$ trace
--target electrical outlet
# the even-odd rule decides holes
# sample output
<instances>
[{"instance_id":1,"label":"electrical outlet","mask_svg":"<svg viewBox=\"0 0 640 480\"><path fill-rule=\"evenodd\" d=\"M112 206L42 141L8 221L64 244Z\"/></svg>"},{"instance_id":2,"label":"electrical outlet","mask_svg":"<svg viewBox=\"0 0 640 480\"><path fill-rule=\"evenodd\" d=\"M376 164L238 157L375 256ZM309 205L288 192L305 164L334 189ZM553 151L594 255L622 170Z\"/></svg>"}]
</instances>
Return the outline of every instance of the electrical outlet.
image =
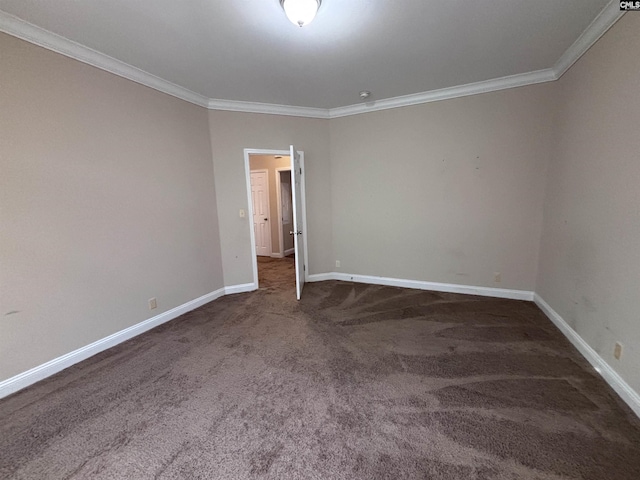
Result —
<instances>
[{"instance_id":1,"label":"electrical outlet","mask_svg":"<svg viewBox=\"0 0 640 480\"><path fill-rule=\"evenodd\" d=\"M499 272L494 272L494 282L499 283L501 282L501 273Z\"/></svg>"},{"instance_id":2,"label":"electrical outlet","mask_svg":"<svg viewBox=\"0 0 640 480\"><path fill-rule=\"evenodd\" d=\"M240 218L244 218L246 217L246 213L244 209L240 209L239 212L239 216Z\"/></svg>"},{"instance_id":3,"label":"electrical outlet","mask_svg":"<svg viewBox=\"0 0 640 480\"><path fill-rule=\"evenodd\" d=\"M341 267L341 263L340 260L336 260L336 267L339 268Z\"/></svg>"},{"instance_id":4,"label":"electrical outlet","mask_svg":"<svg viewBox=\"0 0 640 480\"><path fill-rule=\"evenodd\" d=\"M621 343L620 342L616 342L614 348L614 358L618 360L620 360L621 357L623 352L623 347Z\"/></svg>"},{"instance_id":5,"label":"electrical outlet","mask_svg":"<svg viewBox=\"0 0 640 480\"><path fill-rule=\"evenodd\" d=\"M150 299L149 299L148 303L149 305L149 309L152 310L156 308L157 308L157 301L155 297Z\"/></svg>"}]
</instances>

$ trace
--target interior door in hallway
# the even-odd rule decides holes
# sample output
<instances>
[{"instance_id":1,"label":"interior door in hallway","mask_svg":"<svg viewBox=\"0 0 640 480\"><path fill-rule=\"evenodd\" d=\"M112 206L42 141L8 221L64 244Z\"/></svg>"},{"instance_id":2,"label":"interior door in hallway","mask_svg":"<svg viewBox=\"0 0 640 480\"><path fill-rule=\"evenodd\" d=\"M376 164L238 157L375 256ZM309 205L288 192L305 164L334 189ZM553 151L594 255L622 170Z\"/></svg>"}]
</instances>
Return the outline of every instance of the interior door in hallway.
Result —
<instances>
[{"instance_id":1,"label":"interior door in hallway","mask_svg":"<svg viewBox=\"0 0 640 480\"><path fill-rule=\"evenodd\" d=\"M256 254L259 256L271 256L271 235L269 221L269 193L268 174L267 170L251 171L251 190L252 200L253 222L256 246Z\"/></svg>"},{"instance_id":2,"label":"interior door in hallway","mask_svg":"<svg viewBox=\"0 0 640 480\"><path fill-rule=\"evenodd\" d=\"M293 217L293 231L291 232L294 236L295 261L296 281L296 295L298 300L300 300L305 280L305 273L306 267L304 264L304 239L302 234L304 230L303 225L302 181L302 168L300 156L292 144L290 147L290 153L292 177L292 195Z\"/></svg>"}]
</instances>

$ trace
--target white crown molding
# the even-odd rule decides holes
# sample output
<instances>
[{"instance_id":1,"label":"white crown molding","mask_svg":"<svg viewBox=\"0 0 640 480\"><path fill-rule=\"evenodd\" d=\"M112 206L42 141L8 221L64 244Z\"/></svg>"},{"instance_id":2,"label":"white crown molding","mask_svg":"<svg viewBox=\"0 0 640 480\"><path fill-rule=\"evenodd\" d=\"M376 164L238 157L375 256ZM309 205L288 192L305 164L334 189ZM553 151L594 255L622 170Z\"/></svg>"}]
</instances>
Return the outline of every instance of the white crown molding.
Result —
<instances>
[{"instance_id":1,"label":"white crown molding","mask_svg":"<svg viewBox=\"0 0 640 480\"><path fill-rule=\"evenodd\" d=\"M34 25L0 10L0 31L95 67L186 101L204 107L208 107L208 98L177 85L116 59Z\"/></svg>"},{"instance_id":2,"label":"white crown molding","mask_svg":"<svg viewBox=\"0 0 640 480\"><path fill-rule=\"evenodd\" d=\"M421 104L467 96L541 83L552 81L556 79L553 69L546 69L537 71L509 76L463 85L385 99L368 103L335 108L330 110L330 118L335 118L401 107Z\"/></svg>"},{"instance_id":3,"label":"white crown molding","mask_svg":"<svg viewBox=\"0 0 640 480\"><path fill-rule=\"evenodd\" d=\"M412 280L374 276L343 273L339 272L331 272L327 273L309 275L306 281L313 282L335 280L360 283L390 286L405 288L443 292L475 295L499 298L503 298L519 300L533 300L534 296L534 292L528 291L475 286L458 284L452 284Z\"/></svg>"},{"instance_id":4,"label":"white crown molding","mask_svg":"<svg viewBox=\"0 0 640 480\"><path fill-rule=\"evenodd\" d=\"M554 81L558 79L600 38L625 14L619 10L619 0L611 0L603 9L582 34L551 68L463 85L390 98L372 102L328 109L299 107L219 100L210 100L210 109L299 116L315 118L337 118L401 107L427 103L525 86Z\"/></svg>"},{"instance_id":5,"label":"white crown molding","mask_svg":"<svg viewBox=\"0 0 640 480\"><path fill-rule=\"evenodd\" d=\"M588 343L545 301L536 293L534 297L534 301L545 314L574 346L589 362L594 368L613 389L628 405L639 418L640 416L640 395L628 384L624 380Z\"/></svg>"},{"instance_id":6,"label":"white crown molding","mask_svg":"<svg viewBox=\"0 0 640 480\"><path fill-rule=\"evenodd\" d=\"M95 355L103 351L141 334L153 328L176 318L186 313L227 294L227 288L233 287L225 287L207 294L120 331L73 351L5 380L0 382L0 398L3 398Z\"/></svg>"},{"instance_id":7,"label":"white crown molding","mask_svg":"<svg viewBox=\"0 0 640 480\"><path fill-rule=\"evenodd\" d=\"M326 119L343 117L401 107L421 104L507 89L557 80L553 69L547 69L538 71L515 75L459 86L385 99L364 104L358 104L328 109L308 107L299 107L283 105L213 99L209 100L209 109L250 113L257 113Z\"/></svg>"},{"instance_id":8,"label":"white crown molding","mask_svg":"<svg viewBox=\"0 0 640 480\"><path fill-rule=\"evenodd\" d=\"M557 80L599 39L627 12L619 10L619 0L611 0L578 38L564 53L552 68Z\"/></svg>"},{"instance_id":9,"label":"white crown molding","mask_svg":"<svg viewBox=\"0 0 640 480\"><path fill-rule=\"evenodd\" d=\"M467 96L553 81L561 77L625 12L619 11L619 0L611 0L581 35L561 57L552 68L436 90L384 99L376 101L328 109L208 98L130 65L24 21L10 14L0 11L0 31L4 32L61 54L197 105L213 110L243 112L325 119L342 117L407 106L416 105Z\"/></svg>"},{"instance_id":10,"label":"white crown molding","mask_svg":"<svg viewBox=\"0 0 640 480\"><path fill-rule=\"evenodd\" d=\"M322 108L293 106L274 104L216 99L209 99L207 107L211 110L218 110L251 113L256 113L277 115L327 119L330 115L330 110Z\"/></svg>"}]
</instances>

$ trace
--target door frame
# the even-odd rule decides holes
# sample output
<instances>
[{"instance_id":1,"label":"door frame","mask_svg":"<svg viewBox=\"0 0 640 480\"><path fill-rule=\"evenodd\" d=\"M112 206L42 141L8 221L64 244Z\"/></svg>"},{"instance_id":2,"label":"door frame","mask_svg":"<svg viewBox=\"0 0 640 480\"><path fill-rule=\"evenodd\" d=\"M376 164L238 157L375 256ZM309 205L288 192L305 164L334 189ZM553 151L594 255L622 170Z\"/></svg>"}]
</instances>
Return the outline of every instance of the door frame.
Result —
<instances>
[{"instance_id":1,"label":"door frame","mask_svg":"<svg viewBox=\"0 0 640 480\"><path fill-rule=\"evenodd\" d=\"M255 244L255 234L252 227L253 219L253 213L251 193L250 172L250 155L280 155L289 157L291 153L289 149L282 150L244 148L245 187L247 195L248 209L248 215L250 222L249 228L250 238L251 259L253 268L253 284L256 289L259 288L257 258ZM301 192L303 227L302 233L307 241L308 240L307 233L306 197L305 178L306 170L304 166L304 151L296 150L300 157L300 165L302 170L301 179ZM308 261L308 246L309 242L305 241L302 254L305 267L304 274L306 282L309 276ZM297 256L300 252L295 252Z\"/></svg>"},{"instance_id":2,"label":"door frame","mask_svg":"<svg viewBox=\"0 0 640 480\"><path fill-rule=\"evenodd\" d=\"M254 170L250 170L250 175L253 173L265 173L266 194L267 212L268 217L267 223L267 227L269 231L267 240L268 244L268 254L262 256L266 256L273 257L272 233L271 228L271 220L270 197L271 193L270 188L269 173L269 169L258 169ZM253 207L253 197L250 205ZM255 231L254 233L254 245L255 243ZM253 223L253 214L251 220Z\"/></svg>"},{"instance_id":3,"label":"door frame","mask_svg":"<svg viewBox=\"0 0 640 480\"><path fill-rule=\"evenodd\" d=\"M284 226L282 216L282 201L281 178L281 172L291 172L291 167L279 167L275 169L276 175L276 186L277 202L278 224L279 251L280 253L279 258L283 258L287 255L284 249L283 226Z\"/></svg>"}]
</instances>

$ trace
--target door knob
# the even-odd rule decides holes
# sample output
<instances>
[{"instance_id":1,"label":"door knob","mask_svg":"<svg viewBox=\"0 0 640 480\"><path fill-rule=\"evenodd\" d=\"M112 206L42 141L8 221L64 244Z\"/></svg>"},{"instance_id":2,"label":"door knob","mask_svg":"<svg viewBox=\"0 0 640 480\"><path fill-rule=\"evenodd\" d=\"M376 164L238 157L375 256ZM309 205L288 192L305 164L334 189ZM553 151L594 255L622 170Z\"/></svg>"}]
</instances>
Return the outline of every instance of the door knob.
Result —
<instances>
[{"instance_id":1,"label":"door knob","mask_svg":"<svg viewBox=\"0 0 640 480\"><path fill-rule=\"evenodd\" d=\"M264 218L265 221L268 221L268 218Z\"/></svg>"}]
</instances>

